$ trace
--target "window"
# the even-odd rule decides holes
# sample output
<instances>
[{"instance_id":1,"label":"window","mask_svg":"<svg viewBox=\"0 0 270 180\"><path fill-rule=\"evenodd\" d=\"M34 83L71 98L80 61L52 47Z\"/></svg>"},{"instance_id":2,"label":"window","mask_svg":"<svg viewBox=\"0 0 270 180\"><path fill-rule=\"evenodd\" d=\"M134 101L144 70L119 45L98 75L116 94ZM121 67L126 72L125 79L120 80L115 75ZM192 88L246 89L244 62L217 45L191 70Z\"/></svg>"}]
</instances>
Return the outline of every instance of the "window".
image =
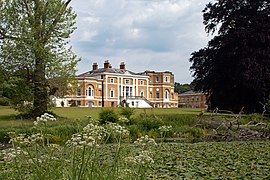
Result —
<instances>
[{"instance_id":1,"label":"window","mask_svg":"<svg viewBox=\"0 0 270 180\"><path fill-rule=\"evenodd\" d=\"M132 100L131 105L134 106L134 101L133 102Z\"/></svg>"},{"instance_id":2,"label":"window","mask_svg":"<svg viewBox=\"0 0 270 180\"><path fill-rule=\"evenodd\" d=\"M164 78L164 82L169 83L170 81L170 77L169 76L165 76Z\"/></svg>"},{"instance_id":3,"label":"window","mask_svg":"<svg viewBox=\"0 0 270 180\"><path fill-rule=\"evenodd\" d=\"M77 101L77 106L81 106L81 101Z\"/></svg>"},{"instance_id":4,"label":"window","mask_svg":"<svg viewBox=\"0 0 270 180\"><path fill-rule=\"evenodd\" d=\"M133 96L133 87L131 86L123 86L122 93L123 96L128 97L129 96Z\"/></svg>"},{"instance_id":5,"label":"window","mask_svg":"<svg viewBox=\"0 0 270 180\"><path fill-rule=\"evenodd\" d=\"M114 90L110 90L110 97L114 97Z\"/></svg>"},{"instance_id":6,"label":"window","mask_svg":"<svg viewBox=\"0 0 270 180\"><path fill-rule=\"evenodd\" d=\"M94 88L90 86L89 86L86 91L86 95L92 97L94 96Z\"/></svg>"},{"instance_id":7,"label":"window","mask_svg":"<svg viewBox=\"0 0 270 180\"><path fill-rule=\"evenodd\" d=\"M159 77L156 77L156 82L159 82Z\"/></svg>"},{"instance_id":8,"label":"window","mask_svg":"<svg viewBox=\"0 0 270 180\"><path fill-rule=\"evenodd\" d=\"M81 96L81 88L79 86L77 89L77 96Z\"/></svg>"},{"instance_id":9,"label":"window","mask_svg":"<svg viewBox=\"0 0 270 180\"><path fill-rule=\"evenodd\" d=\"M159 99L160 98L159 94L160 95L158 91L156 94L156 98Z\"/></svg>"},{"instance_id":10,"label":"window","mask_svg":"<svg viewBox=\"0 0 270 180\"><path fill-rule=\"evenodd\" d=\"M126 79L125 82L125 84L130 84L130 80L128 79Z\"/></svg>"},{"instance_id":11,"label":"window","mask_svg":"<svg viewBox=\"0 0 270 180\"><path fill-rule=\"evenodd\" d=\"M143 97L144 97L144 91L140 91L140 96Z\"/></svg>"},{"instance_id":12,"label":"window","mask_svg":"<svg viewBox=\"0 0 270 180\"><path fill-rule=\"evenodd\" d=\"M100 100L98 103L98 106L102 106L102 102Z\"/></svg>"},{"instance_id":13,"label":"window","mask_svg":"<svg viewBox=\"0 0 270 180\"><path fill-rule=\"evenodd\" d=\"M143 85L144 83L142 79L140 82L140 85Z\"/></svg>"},{"instance_id":14,"label":"window","mask_svg":"<svg viewBox=\"0 0 270 180\"><path fill-rule=\"evenodd\" d=\"M114 78L111 78L110 81L110 83L114 83Z\"/></svg>"},{"instance_id":15,"label":"window","mask_svg":"<svg viewBox=\"0 0 270 180\"><path fill-rule=\"evenodd\" d=\"M168 100L169 98L169 91L167 89L165 92L165 99Z\"/></svg>"}]
</instances>

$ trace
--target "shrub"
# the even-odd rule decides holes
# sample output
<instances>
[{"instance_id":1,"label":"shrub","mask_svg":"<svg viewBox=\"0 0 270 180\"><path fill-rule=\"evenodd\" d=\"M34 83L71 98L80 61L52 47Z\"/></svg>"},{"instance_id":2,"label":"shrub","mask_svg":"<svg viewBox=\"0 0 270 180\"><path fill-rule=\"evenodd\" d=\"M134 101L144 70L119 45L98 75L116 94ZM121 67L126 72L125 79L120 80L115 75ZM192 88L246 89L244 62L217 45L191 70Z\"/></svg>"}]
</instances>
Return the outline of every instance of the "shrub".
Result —
<instances>
[{"instance_id":1,"label":"shrub","mask_svg":"<svg viewBox=\"0 0 270 180\"><path fill-rule=\"evenodd\" d=\"M122 115L130 120L131 116L134 115L134 109L127 107L123 108L121 108L120 115Z\"/></svg>"},{"instance_id":2,"label":"shrub","mask_svg":"<svg viewBox=\"0 0 270 180\"><path fill-rule=\"evenodd\" d=\"M100 123L103 124L104 124L108 122L116 123L118 120L118 114L112 109L101 109L103 110L99 113Z\"/></svg>"},{"instance_id":3,"label":"shrub","mask_svg":"<svg viewBox=\"0 0 270 180\"><path fill-rule=\"evenodd\" d=\"M149 131L154 129L158 129L160 126L164 125L163 121L160 119L158 118L148 117L146 118L145 118L139 121L138 124L141 125L141 126L144 130Z\"/></svg>"},{"instance_id":4,"label":"shrub","mask_svg":"<svg viewBox=\"0 0 270 180\"><path fill-rule=\"evenodd\" d=\"M130 133L130 136L134 142L137 138L138 138L146 134L147 133L143 130L142 129L140 126L136 125L132 125L128 126L128 129Z\"/></svg>"},{"instance_id":5,"label":"shrub","mask_svg":"<svg viewBox=\"0 0 270 180\"><path fill-rule=\"evenodd\" d=\"M0 97L0 106L9 106L10 105L9 100L8 98L4 97Z\"/></svg>"}]
</instances>

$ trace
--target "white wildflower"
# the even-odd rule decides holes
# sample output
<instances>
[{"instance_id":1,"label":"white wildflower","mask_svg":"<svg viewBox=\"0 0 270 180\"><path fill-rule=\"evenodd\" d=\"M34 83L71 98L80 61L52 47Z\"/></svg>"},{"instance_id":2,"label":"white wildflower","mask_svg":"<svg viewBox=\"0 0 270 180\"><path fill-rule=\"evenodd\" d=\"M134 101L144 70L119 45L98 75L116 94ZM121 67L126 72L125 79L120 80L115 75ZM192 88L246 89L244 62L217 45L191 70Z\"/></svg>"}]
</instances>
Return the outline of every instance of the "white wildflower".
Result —
<instances>
[{"instance_id":1,"label":"white wildflower","mask_svg":"<svg viewBox=\"0 0 270 180\"><path fill-rule=\"evenodd\" d=\"M121 123L128 123L129 121L129 119L125 117L121 117L117 120Z\"/></svg>"},{"instance_id":2,"label":"white wildflower","mask_svg":"<svg viewBox=\"0 0 270 180\"><path fill-rule=\"evenodd\" d=\"M124 127L116 123L112 123L110 122L107 126L108 129L112 134L123 137L127 137L129 135L129 131Z\"/></svg>"},{"instance_id":3,"label":"white wildflower","mask_svg":"<svg viewBox=\"0 0 270 180\"><path fill-rule=\"evenodd\" d=\"M46 124L48 121L56 121L56 118L52 115L48 113L45 113L39 117L36 118L36 121L34 121L34 125L36 126L40 123Z\"/></svg>"},{"instance_id":4,"label":"white wildflower","mask_svg":"<svg viewBox=\"0 0 270 180\"><path fill-rule=\"evenodd\" d=\"M171 125L169 126L163 126L159 127L159 131L163 132L167 132L171 131L172 127Z\"/></svg>"},{"instance_id":5,"label":"white wildflower","mask_svg":"<svg viewBox=\"0 0 270 180\"><path fill-rule=\"evenodd\" d=\"M154 162L153 158L151 157L153 154L152 152L148 151L142 151L140 154L133 157L129 157L125 158L125 162L128 163L135 165L140 165L153 164Z\"/></svg>"},{"instance_id":6,"label":"white wildflower","mask_svg":"<svg viewBox=\"0 0 270 180\"><path fill-rule=\"evenodd\" d=\"M134 143L137 147L138 146L145 148L146 147L153 146L157 145L154 139L153 138L149 138L148 135L144 135L146 136L143 136L137 139Z\"/></svg>"}]
</instances>

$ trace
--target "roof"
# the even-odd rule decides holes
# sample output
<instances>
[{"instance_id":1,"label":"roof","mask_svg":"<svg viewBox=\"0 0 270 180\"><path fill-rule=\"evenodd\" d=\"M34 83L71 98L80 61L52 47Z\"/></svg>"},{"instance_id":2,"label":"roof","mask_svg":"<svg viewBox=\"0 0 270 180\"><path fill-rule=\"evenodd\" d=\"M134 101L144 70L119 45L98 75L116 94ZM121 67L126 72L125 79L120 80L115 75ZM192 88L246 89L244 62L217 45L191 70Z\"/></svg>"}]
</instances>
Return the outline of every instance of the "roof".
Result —
<instances>
[{"instance_id":1,"label":"roof","mask_svg":"<svg viewBox=\"0 0 270 180\"><path fill-rule=\"evenodd\" d=\"M205 94L202 92L196 92L192 90L182 93L178 94L180 95L192 95Z\"/></svg>"},{"instance_id":2,"label":"roof","mask_svg":"<svg viewBox=\"0 0 270 180\"><path fill-rule=\"evenodd\" d=\"M79 75L76 77L90 77L94 76L98 74L109 73L125 74L129 73L127 74L136 75L140 75L139 73L135 73L131 71L125 69L109 68L100 68L98 69L89 71L85 73Z\"/></svg>"}]
</instances>

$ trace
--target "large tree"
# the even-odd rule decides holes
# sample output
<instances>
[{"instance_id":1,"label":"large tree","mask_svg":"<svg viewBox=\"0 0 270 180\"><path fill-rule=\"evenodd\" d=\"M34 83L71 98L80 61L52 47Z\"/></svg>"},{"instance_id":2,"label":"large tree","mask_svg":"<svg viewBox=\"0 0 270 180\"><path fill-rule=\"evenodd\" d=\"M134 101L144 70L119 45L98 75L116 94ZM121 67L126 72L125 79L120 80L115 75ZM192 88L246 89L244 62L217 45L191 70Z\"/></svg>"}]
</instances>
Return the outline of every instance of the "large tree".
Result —
<instances>
[{"instance_id":1,"label":"large tree","mask_svg":"<svg viewBox=\"0 0 270 180\"><path fill-rule=\"evenodd\" d=\"M21 97L19 102L15 101L17 105L23 105L26 101L33 102L33 107L31 113L33 117L39 116L47 111L49 88L50 88L48 79L63 77L71 77L75 75L75 67L78 61L74 53L72 52L67 40L75 29L75 21L76 15L69 5L72 0L4 0L0 0L0 65L8 73L7 84Z\"/></svg>"},{"instance_id":2,"label":"large tree","mask_svg":"<svg viewBox=\"0 0 270 180\"><path fill-rule=\"evenodd\" d=\"M209 100L211 108L216 108L231 110L235 112L239 111L244 107L245 112L261 112L263 108L262 104L264 104L270 93L270 4L269 0L218 0L213 3L209 3L203 11L204 24L207 33L211 33L216 35L213 39L208 42L208 46L198 51L192 53L190 60L192 63L191 70L193 73L194 79L193 84L196 90L200 90L206 92L210 95Z\"/></svg>"}]
</instances>

